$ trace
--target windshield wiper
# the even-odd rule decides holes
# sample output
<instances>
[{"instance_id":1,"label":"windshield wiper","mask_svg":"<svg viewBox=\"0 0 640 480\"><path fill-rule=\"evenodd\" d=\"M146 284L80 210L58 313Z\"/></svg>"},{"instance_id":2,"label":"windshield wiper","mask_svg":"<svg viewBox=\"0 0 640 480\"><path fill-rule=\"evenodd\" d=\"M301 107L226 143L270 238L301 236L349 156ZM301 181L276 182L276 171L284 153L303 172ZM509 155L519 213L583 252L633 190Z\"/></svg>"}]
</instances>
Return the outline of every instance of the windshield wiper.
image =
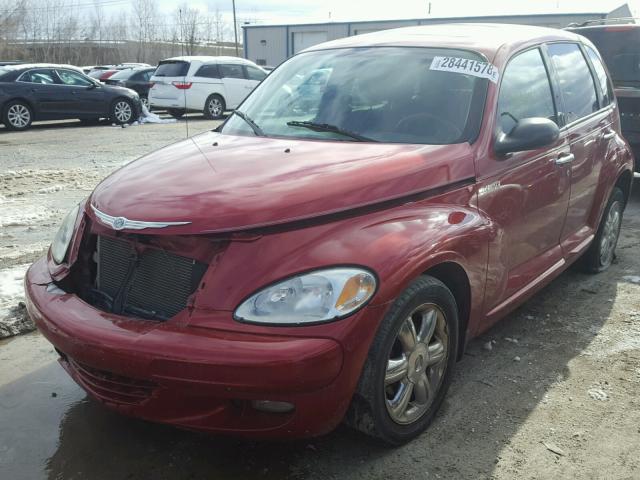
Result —
<instances>
[{"instance_id":1,"label":"windshield wiper","mask_svg":"<svg viewBox=\"0 0 640 480\"><path fill-rule=\"evenodd\" d=\"M343 135L359 141L370 142L376 142L376 140L369 138L331 124L310 122L311 121L289 121L286 125L290 126L307 128L314 131L323 132L330 132Z\"/></svg>"},{"instance_id":2,"label":"windshield wiper","mask_svg":"<svg viewBox=\"0 0 640 480\"><path fill-rule=\"evenodd\" d=\"M237 110L233 110L231 115L235 114L236 115L247 123L252 129L256 136L265 136L264 132L262 130L252 119L242 112Z\"/></svg>"}]
</instances>

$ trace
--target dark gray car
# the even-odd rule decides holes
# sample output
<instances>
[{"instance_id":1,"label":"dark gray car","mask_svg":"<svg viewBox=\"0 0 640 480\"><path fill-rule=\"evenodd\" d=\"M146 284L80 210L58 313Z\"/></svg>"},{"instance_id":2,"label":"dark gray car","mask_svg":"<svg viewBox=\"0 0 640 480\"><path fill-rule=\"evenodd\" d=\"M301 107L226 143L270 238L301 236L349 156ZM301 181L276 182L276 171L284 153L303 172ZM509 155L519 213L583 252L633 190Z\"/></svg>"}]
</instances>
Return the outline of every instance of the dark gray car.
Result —
<instances>
[{"instance_id":1,"label":"dark gray car","mask_svg":"<svg viewBox=\"0 0 640 480\"><path fill-rule=\"evenodd\" d=\"M68 119L77 118L86 122L96 121L102 118L107 118L118 124L130 123L138 118L141 112L141 104L139 96L135 91L117 86L108 86L88 77L78 69L70 66L54 65L31 65L0 66L0 112L2 121L7 128L13 130L26 130L33 121Z\"/></svg>"}]
</instances>

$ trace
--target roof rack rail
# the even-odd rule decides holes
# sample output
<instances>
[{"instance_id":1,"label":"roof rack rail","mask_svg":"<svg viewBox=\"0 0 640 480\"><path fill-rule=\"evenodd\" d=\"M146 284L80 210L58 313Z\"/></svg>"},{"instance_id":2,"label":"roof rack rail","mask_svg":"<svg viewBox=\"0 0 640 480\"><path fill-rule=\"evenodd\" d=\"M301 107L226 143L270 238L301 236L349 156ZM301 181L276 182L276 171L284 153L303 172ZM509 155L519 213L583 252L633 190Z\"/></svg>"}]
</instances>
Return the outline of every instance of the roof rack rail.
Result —
<instances>
[{"instance_id":1,"label":"roof rack rail","mask_svg":"<svg viewBox=\"0 0 640 480\"><path fill-rule=\"evenodd\" d=\"M564 28L570 28L583 27L593 25L623 24L635 24L639 17L620 17L616 18L606 18L589 20L581 23L577 23L575 22L568 25Z\"/></svg>"}]
</instances>

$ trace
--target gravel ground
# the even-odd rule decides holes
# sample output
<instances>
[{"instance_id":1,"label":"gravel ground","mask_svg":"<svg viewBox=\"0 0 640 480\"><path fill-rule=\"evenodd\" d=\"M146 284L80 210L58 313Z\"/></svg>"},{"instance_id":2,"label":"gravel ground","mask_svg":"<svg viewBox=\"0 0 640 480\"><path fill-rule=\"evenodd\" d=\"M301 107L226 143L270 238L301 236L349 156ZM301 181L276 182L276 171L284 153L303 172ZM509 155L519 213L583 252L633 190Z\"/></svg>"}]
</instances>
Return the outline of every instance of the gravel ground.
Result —
<instances>
[{"instance_id":1,"label":"gravel ground","mask_svg":"<svg viewBox=\"0 0 640 480\"><path fill-rule=\"evenodd\" d=\"M640 478L640 257L640 188L638 184L626 214L616 264L605 273L591 277L571 269L486 334L472 342L458 369L447 399L429 431L407 446L388 450L344 428L324 438L290 443L260 443L214 438L121 417L89 401L54 362L55 353L37 332L0 341L0 468L8 478L106 478L220 478L347 478L351 479L482 478ZM84 197L101 178L138 155L185 137L185 123L124 128L82 127L72 122L39 127L21 134L0 131L0 315L19 314L20 280L26 266L43 253L65 211ZM216 123L193 119L190 123L191 134L212 128Z\"/></svg>"}]
</instances>

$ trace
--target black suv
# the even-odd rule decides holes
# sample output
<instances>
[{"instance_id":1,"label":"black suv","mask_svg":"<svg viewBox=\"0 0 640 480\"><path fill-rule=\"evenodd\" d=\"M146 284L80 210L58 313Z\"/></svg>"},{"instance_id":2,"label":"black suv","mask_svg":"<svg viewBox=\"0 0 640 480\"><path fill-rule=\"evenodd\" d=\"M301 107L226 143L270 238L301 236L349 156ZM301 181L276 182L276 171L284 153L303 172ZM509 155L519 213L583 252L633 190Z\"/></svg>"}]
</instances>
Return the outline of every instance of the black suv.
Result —
<instances>
[{"instance_id":1,"label":"black suv","mask_svg":"<svg viewBox=\"0 0 640 480\"><path fill-rule=\"evenodd\" d=\"M136 67L132 68L126 69L116 73L104 81L105 84L125 87L133 90L138 93L143 104L148 107L148 92L152 85L150 80L156 69L156 67Z\"/></svg>"},{"instance_id":2,"label":"black suv","mask_svg":"<svg viewBox=\"0 0 640 480\"><path fill-rule=\"evenodd\" d=\"M636 159L635 170L640 173L640 24L607 24L573 27L566 29L586 37L597 47L610 72L620 112L623 134L632 147Z\"/></svg>"}]
</instances>

